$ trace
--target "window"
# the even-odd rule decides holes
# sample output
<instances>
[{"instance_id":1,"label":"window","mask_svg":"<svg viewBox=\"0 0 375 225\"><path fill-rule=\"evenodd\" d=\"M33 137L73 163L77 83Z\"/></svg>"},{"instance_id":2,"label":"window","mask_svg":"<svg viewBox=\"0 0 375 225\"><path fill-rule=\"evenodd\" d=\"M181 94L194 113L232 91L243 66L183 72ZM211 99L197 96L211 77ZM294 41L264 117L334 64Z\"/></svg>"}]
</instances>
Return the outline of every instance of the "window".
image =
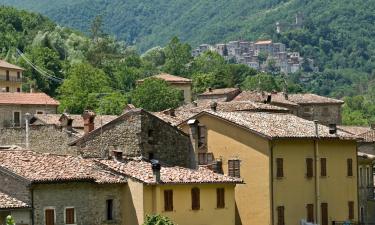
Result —
<instances>
[{"instance_id":1,"label":"window","mask_svg":"<svg viewBox=\"0 0 375 225\"><path fill-rule=\"evenodd\" d=\"M306 158L306 177L308 178L312 178L313 176L313 159L311 158Z\"/></svg>"},{"instance_id":2,"label":"window","mask_svg":"<svg viewBox=\"0 0 375 225\"><path fill-rule=\"evenodd\" d=\"M164 210L167 211L173 211L173 190L165 190L164 193Z\"/></svg>"},{"instance_id":3,"label":"window","mask_svg":"<svg viewBox=\"0 0 375 225\"><path fill-rule=\"evenodd\" d=\"M13 125L16 127L20 127L21 123L21 112L17 111L13 112Z\"/></svg>"},{"instance_id":4,"label":"window","mask_svg":"<svg viewBox=\"0 0 375 225\"><path fill-rule=\"evenodd\" d=\"M312 204L307 204L307 222L314 223L314 205Z\"/></svg>"},{"instance_id":5,"label":"window","mask_svg":"<svg viewBox=\"0 0 375 225\"><path fill-rule=\"evenodd\" d=\"M198 188L193 188L192 190L191 188L191 192L192 206L192 210L199 210L200 208L200 189Z\"/></svg>"},{"instance_id":6,"label":"window","mask_svg":"<svg viewBox=\"0 0 375 225\"><path fill-rule=\"evenodd\" d=\"M353 201L349 201L348 204L348 208L349 210L348 215L349 213L348 218L350 220L354 220L354 203Z\"/></svg>"},{"instance_id":7,"label":"window","mask_svg":"<svg viewBox=\"0 0 375 225\"><path fill-rule=\"evenodd\" d=\"M6 72L6 81L9 81L10 79L10 75L8 69Z\"/></svg>"},{"instance_id":8,"label":"window","mask_svg":"<svg viewBox=\"0 0 375 225\"><path fill-rule=\"evenodd\" d=\"M20 79L21 78L21 74L18 70L17 75L17 79Z\"/></svg>"},{"instance_id":9,"label":"window","mask_svg":"<svg viewBox=\"0 0 375 225\"><path fill-rule=\"evenodd\" d=\"M276 173L277 178L280 178L284 177L283 164L283 158L278 158L276 159L277 169L277 175Z\"/></svg>"},{"instance_id":10,"label":"window","mask_svg":"<svg viewBox=\"0 0 375 225\"><path fill-rule=\"evenodd\" d=\"M111 221L109 220L113 220L113 199L109 199L107 200L106 201L106 220Z\"/></svg>"},{"instance_id":11,"label":"window","mask_svg":"<svg viewBox=\"0 0 375 225\"><path fill-rule=\"evenodd\" d=\"M10 92L10 89L7 85L6 90L6 92Z\"/></svg>"},{"instance_id":12,"label":"window","mask_svg":"<svg viewBox=\"0 0 375 225\"><path fill-rule=\"evenodd\" d=\"M371 183L370 170L370 168L368 167L366 167L366 186L369 187L370 187Z\"/></svg>"},{"instance_id":13,"label":"window","mask_svg":"<svg viewBox=\"0 0 375 225\"><path fill-rule=\"evenodd\" d=\"M45 209L45 225L55 225L55 210L53 209Z\"/></svg>"},{"instance_id":14,"label":"window","mask_svg":"<svg viewBox=\"0 0 375 225\"><path fill-rule=\"evenodd\" d=\"M326 203L321 203L321 225L328 225L328 204Z\"/></svg>"},{"instance_id":15,"label":"window","mask_svg":"<svg viewBox=\"0 0 375 225\"><path fill-rule=\"evenodd\" d=\"M217 208L225 208L225 189L223 188L217 188Z\"/></svg>"},{"instance_id":16,"label":"window","mask_svg":"<svg viewBox=\"0 0 375 225\"><path fill-rule=\"evenodd\" d=\"M321 177L326 177L327 175L327 159L325 158L321 158L320 160L321 168L321 172L320 170L321 174Z\"/></svg>"},{"instance_id":17,"label":"window","mask_svg":"<svg viewBox=\"0 0 375 225\"><path fill-rule=\"evenodd\" d=\"M278 206L277 209L277 222L278 220L277 224L280 225L285 225L285 217L284 212L285 214L285 210L284 206Z\"/></svg>"},{"instance_id":18,"label":"window","mask_svg":"<svg viewBox=\"0 0 375 225\"><path fill-rule=\"evenodd\" d=\"M359 181L360 187L363 187L363 182L364 184L363 179L363 169L361 166L359 169Z\"/></svg>"},{"instance_id":19,"label":"window","mask_svg":"<svg viewBox=\"0 0 375 225\"><path fill-rule=\"evenodd\" d=\"M44 114L44 111L40 111L38 110L37 109L36 114Z\"/></svg>"},{"instance_id":20,"label":"window","mask_svg":"<svg viewBox=\"0 0 375 225\"><path fill-rule=\"evenodd\" d=\"M198 128L198 147L201 147L206 146L207 142L207 137L206 139L207 134L207 130L205 126L203 126L199 125Z\"/></svg>"},{"instance_id":21,"label":"window","mask_svg":"<svg viewBox=\"0 0 375 225\"><path fill-rule=\"evenodd\" d=\"M21 92L21 89L19 88L17 88L17 92Z\"/></svg>"},{"instance_id":22,"label":"window","mask_svg":"<svg viewBox=\"0 0 375 225\"><path fill-rule=\"evenodd\" d=\"M151 160L155 158L153 157L155 157L153 152L149 152L148 155L148 159Z\"/></svg>"},{"instance_id":23,"label":"window","mask_svg":"<svg viewBox=\"0 0 375 225\"><path fill-rule=\"evenodd\" d=\"M353 176L353 167L352 162L353 164L352 159L347 159L347 176Z\"/></svg>"},{"instance_id":24,"label":"window","mask_svg":"<svg viewBox=\"0 0 375 225\"><path fill-rule=\"evenodd\" d=\"M240 160L236 159L237 160L228 160L228 175L234 177L240 177Z\"/></svg>"},{"instance_id":25,"label":"window","mask_svg":"<svg viewBox=\"0 0 375 225\"><path fill-rule=\"evenodd\" d=\"M198 153L198 164L201 165L207 165L213 162L214 160L214 158L213 153Z\"/></svg>"},{"instance_id":26,"label":"window","mask_svg":"<svg viewBox=\"0 0 375 225\"><path fill-rule=\"evenodd\" d=\"M68 207L70 208L66 208L65 211L65 224L75 224L75 209L72 207Z\"/></svg>"}]
</instances>

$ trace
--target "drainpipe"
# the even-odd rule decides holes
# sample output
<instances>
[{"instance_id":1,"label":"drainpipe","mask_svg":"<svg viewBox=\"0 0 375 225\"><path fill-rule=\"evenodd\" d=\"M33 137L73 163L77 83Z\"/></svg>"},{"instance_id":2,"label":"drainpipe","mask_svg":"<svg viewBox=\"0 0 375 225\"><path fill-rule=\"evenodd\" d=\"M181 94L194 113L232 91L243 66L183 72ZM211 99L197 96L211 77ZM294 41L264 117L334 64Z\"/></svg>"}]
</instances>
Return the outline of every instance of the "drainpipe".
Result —
<instances>
[{"instance_id":1,"label":"drainpipe","mask_svg":"<svg viewBox=\"0 0 375 225\"><path fill-rule=\"evenodd\" d=\"M271 187L271 220L271 224L274 224L274 209L275 211L274 204L274 161L273 148L274 146L272 141L271 140L270 153L270 165L271 175L270 173L271 181L270 183Z\"/></svg>"},{"instance_id":2,"label":"drainpipe","mask_svg":"<svg viewBox=\"0 0 375 225\"><path fill-rule=\"evenodd\" d=\"M320 182L319 163L320 159L319 158L319 147L318 142L319 138L318 121L316 120L314 120L315 128L315 133L316 137L314 141L314 151L315 171L315 203L316 213L315 224L320 224L320 214L321 216L320 207Z\"/></svg>"}]
</instances>

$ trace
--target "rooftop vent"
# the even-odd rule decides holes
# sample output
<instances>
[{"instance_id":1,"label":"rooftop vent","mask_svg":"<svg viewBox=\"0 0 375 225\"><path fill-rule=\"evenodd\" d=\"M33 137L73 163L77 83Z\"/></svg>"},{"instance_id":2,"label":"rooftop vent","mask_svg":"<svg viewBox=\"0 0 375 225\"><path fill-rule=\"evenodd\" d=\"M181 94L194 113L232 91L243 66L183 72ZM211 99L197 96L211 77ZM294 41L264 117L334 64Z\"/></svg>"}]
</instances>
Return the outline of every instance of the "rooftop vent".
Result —
<instances>
[{"instance_id":1,"label":"rooftop vent","mask_svg":"<svg viewBox=\"0 0 375 225\"><path fill-rule=\"evenodd\" d=\"M152 167L153 175L156 181L156 182L160 182L160 175L161 165L158 160L152 159L151 162Z\"/></svg>"},{"instance_id":2,"label":"rooftop vent","mask_svg":"<svg viewBox=\"0 0 375 225\"><path fill-rule=\"evenodd\" d=\"M329 133L332 134L336 134L337 132L337 128L336 124L329 124Z\"/></svg>"}]
</instances>

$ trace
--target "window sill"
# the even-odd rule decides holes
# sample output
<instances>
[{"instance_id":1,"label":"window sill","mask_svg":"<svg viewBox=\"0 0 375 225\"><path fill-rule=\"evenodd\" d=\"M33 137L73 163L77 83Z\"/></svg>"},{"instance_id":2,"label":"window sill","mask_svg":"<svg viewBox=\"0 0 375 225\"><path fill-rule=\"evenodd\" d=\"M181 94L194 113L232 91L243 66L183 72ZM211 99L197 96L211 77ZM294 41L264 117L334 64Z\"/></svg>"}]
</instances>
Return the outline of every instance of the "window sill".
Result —
<instances>
[{"instance_id":1,"label":"window sill","mask_svg":"<svg viewBox=\"0 0 375 225\"><path fill-rule=\"evenodd\" d=\"M215 208L215 210L227 210L229 208L225 207L223 208Z\"/></svg>"}]
</instances>

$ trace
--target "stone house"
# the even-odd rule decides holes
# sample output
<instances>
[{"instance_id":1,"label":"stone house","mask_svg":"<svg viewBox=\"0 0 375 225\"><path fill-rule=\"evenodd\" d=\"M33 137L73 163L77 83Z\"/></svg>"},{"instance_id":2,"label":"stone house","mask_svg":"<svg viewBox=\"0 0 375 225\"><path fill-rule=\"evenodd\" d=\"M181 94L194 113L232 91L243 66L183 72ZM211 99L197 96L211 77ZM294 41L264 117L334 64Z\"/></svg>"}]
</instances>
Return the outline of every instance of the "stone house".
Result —
<instances>
[{"instance_id":1,"label":"stone house","mask_svg":"<svg viewBox=\"0 0 375 225\"><path fill-rule=\"evenodd\" d=\"M167 82L170 86L179 90L183 93L185 103L190 103L192 100L192 81L189 79L173 75L165 73L160 74L149 77L150 78L154 78L161 79ZM139 80L138 79L137 84L141 84L144 82L144 78L143 80Z\"/></svg>"},{"instance_id":2,"label":"stone house","mask_svg":"<svg viewBox=\"0 0 375 225\"><path fill-rule=\"evenodd\" d=\"M206 92L202 93L197 96L197 100L200 101L208 100L212 101L213 100L226 102L230 101L235 97L241 92L239 88L228 88L216 89L208 88Z\"/></svg>"},{"instance_id":3,"label":"stone house","mask_svg":"<svg viewBox=\"0 0 375 225\"><path fill-rule=\"evenodd\" d=\"M31 206L24 202L4 193L0 191L0 224L2 224L6 221L6 217L10 215L17 221L17 224L22 225L31 224L31 218L30 214Z\"/></svg>"},{"instance_id":4,"label":"stone house","mask_svg":"<svg viewBox=\"0 0 375 225\"><path fill-rule=\"evenodd\" d=\"M338 221L350 220L358 223L358 217L357 150L357 137L349 133L338 130L334 127L329 127L286 113L252 112L236 112L204 111L184 121L179 126L185 133L190 135L195 151L195 156L201 164L228 175L243 178L245 183L236 188L236 225L267 224L278 225L283 224L294 225L301 224L302 220L315 224L328 225Z\"/></svg>"},{"instance_id":5,"label":"stone house","mask_svg":"<svg viewBox=\"0 0 375 225\"><path fill-rule=\"evenodd\" d=\"M93 120L93 115L88 112L84 122L87 127L87 132L81 137L69 144L78 148L78 153L85 157L92 157L107 158L113 150L120 152L126 157L137 157L149 159L157 159L170 165L177 165L187 167L194 167L195 165L190 139L186 134L150 113L140 109L131 109L115 119L100 127L94 129L94 125L91 124Z\"/></svg>"},{"instance_id":6,"label":"stone house","mask_svg":"<svg viewBox=\"0 0 375 225\"><path fill-rule=\"evenodd\" d=\"M22 92L22 74L24 70L24 69L18 66L9 63L3 60L0 60L0 92Z\"/></svg>"},{"instance_id":7,"label":"stone house","mask_svg":"<svg viewBox=\"0 0 375 225\"><path fill-rule=\"evenodd\" d=\"M147 214L161 214L169 217L179 225L192 225L211 224L212 221L220 225L234 225L235 210L234 197L234 189L237 184L242 183L241 179L218 174L203 168L196 170L179 167L173 167L162 165L156 161L126 160L116 153L114 159L85 159L78 157L41 153L24 150L0 151L0 191L6 195L10 202L0 199L0 207L14 205L25 208L22 215L15 216L16 224L41 225L83 224L98 225L142 225ZM16 215L18 209L14 208L8 210L12 215ZM29 218L29 220L20 220L24 218Z\"/></svg>"},{"instance_id":8,"label":"stone house","mask_svg":"<svg viewBox=\"0 0 375 225\"><path fill-rule=\"evenodd\" d=\"M44 93L0 93L0 127L21 127L25 125L25 114L28 113L32 115L35 114L53 114L57 113L57 108L60 103Z\"/></svg>"}]
</instances>

